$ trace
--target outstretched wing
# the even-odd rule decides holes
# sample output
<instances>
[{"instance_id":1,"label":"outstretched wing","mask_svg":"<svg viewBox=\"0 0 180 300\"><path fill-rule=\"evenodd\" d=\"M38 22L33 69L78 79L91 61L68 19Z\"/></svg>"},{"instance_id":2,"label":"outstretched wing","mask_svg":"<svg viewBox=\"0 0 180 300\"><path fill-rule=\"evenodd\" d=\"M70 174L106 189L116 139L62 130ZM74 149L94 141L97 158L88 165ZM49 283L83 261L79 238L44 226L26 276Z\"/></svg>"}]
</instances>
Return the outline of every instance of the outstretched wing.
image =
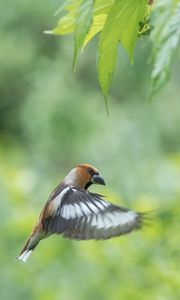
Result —
<instances>
[{"instance_id":1,"label":"outstretched wing","mask_svg":"<svg viewBox=\"0 0 180 300\"><path fill-rule=\"evenodd\" d=\"M102 239L106 239L128 233L141 227L143 223L143 214L131 211L125 208L120 207L104 200L100 195L88 192L89 191L80 190L73 188L68 188L62 196L58 206L57 205L56 197L53 201L56 208L55 213L50 218L46 219L43 225L45 230L49 233L55 233L60 234L71 239L83 240L94 239L98 240Z\"/></svg>"}]
</instances>

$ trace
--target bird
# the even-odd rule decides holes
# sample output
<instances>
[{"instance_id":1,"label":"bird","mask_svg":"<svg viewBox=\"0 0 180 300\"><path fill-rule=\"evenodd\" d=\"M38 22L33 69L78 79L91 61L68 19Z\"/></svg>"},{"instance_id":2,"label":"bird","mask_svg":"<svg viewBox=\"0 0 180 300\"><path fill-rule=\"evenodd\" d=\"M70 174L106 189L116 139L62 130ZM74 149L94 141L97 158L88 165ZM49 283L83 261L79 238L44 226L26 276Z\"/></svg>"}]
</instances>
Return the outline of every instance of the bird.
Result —
<instances>
[{"instance_id":1,"label":"bird","mask_svg":"<svg viewBox=\"0 0 180 300\"><path fill-rule=\"evenodd\" d=\"M97 169L89 164L85 164L80 164L73 168L59 185L54 189L41 212L35 226L23 248L16 259L26 263L29 257L41 240L48 237L53 234L61 235L62 237L77 240L103 240L129 233L134 230L140 229L144 223L144 213L132 211L132 210L119 206L105 200L103 195L91 192L87 189L93 184L105 185L105 181Z\"/></svg>"}]
</instances>

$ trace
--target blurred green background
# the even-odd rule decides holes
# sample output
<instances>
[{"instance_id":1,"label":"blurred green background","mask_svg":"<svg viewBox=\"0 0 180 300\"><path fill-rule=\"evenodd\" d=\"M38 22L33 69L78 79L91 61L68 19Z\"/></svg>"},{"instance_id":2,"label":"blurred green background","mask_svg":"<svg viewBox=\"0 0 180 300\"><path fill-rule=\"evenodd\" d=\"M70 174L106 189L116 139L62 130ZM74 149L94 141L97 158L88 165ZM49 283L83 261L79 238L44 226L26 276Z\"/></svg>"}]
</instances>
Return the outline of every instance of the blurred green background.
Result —
<instances>
[{"instance_id":1,"label":"blurred green background","mask_svg":"<svg viewBox=\"0 0 180 300\"><path fill-rule=\"evenodd\" d=\"M180 229L179 224L180 204L180 116L179 93L180 60L175 60L170 82L150 104L148 101L151 64L148 62L151 46L146 37L139 42L135 56L135 65L131 67L123 50L119 50L119 65L115 75L109 100L110 119L106 114L102 96L99 90L96 71L96 39L80 57L76 74L72 70L72 38L60 38L43 34L44 30L53 28L57 21L53 14L59 5L59 1L1 0L0 18L1 22L0 33L1 42L0 53L0 226L1 233L0 254L0 299L77 300L121 299L132 300L175 300L180 299ZM121 238L98 242L80 242L64 240L57 236L51 237L39 245L27 264L13 261L32 228L40 211L51 191L72 167L83 162L91 163L100 170L107 183L107 187L92 187L91 190L107 195L109 200L136 210L146 210L157 209L157 213L149 226L140 231Z\"/></svg>"}]
</instances>

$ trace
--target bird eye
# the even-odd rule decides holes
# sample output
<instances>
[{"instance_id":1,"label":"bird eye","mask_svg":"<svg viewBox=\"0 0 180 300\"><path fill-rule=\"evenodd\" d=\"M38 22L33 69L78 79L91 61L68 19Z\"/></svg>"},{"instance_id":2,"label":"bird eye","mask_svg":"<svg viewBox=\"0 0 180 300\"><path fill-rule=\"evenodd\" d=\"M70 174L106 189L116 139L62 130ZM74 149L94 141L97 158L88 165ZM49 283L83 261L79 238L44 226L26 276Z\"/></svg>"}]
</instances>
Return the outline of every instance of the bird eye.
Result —
<instances>
[{"instance_id":1,"label":"bird eye","mask_svg":"<svg viewBox=\"0 0 180 300\"><path fill-rule=\"evenodd\" d=\"M88 172L92 177L93 174L93 170L91 169L89 169Z\"/></svg>"},{"instance_id":2,"label":"bird eye","mask_svg":"<svg viewBox=\"0 0 180 300\"><path fill-rule=\"evenodd\" d=\"M100 174L92 169L89 169L88 172L91 176L96 175Z\"/></svg>"}]
</instances>

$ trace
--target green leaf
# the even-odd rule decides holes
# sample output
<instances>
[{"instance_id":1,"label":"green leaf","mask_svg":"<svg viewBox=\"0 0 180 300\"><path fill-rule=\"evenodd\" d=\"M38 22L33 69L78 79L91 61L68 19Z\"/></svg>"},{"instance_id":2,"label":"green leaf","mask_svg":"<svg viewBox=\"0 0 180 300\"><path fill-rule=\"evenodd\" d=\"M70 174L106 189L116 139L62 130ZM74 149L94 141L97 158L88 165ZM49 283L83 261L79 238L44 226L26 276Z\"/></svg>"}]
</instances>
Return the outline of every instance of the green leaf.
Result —
<instances>
[{"instance_id":1,"label":"green leaf","mask_svg":"<svg viewBox=\"0 0 180 300\"><path fill-rule=\"evenodd\" d=\"M146 12L146 5L147 1L137 1L133 1L133 6L131 2L130 6L131 5L132 14L131 17L127 21L126 28L123 32L121 36L121 42L124 47L126 50L129 56L131 63L133 63L133 51L135 47L135 46L139 31L139 22L143 20L145 16Z\"/></svg>"},{"instance_id":2,"label":"green leaf","mask_svg":"<svg viewBox=\"0 0 180 300\"><path fill-rule=\"evenodd\" d=\"M69 34L73 32L74 32L75 27L76 17L77 10L80 4L81 0L77 0L75 1L71 1L71 3L64 8L69 12L65 15L66 16L61 17L56 27L51 31L46 31L46 33L50 33L58 35L64 35Z\"/></svg>"},{"instance_id":3,"label":"green leaf","mask_svg":"<svg viewBox=\"0 0 180 300\"><path fill-rule=\"evenodd\" d=\"M132 62L133 55L133 51L138 34L139 22L143 20L145 16L147 0L116 0L109 13L104 27L100 35L99 48L98 71L100 85L104 96L106 99L109 89L111 83L116 61L117 55L117 51L118 43L121 39L123 45L130 57Z\"/></svg>"},{"instance_id":4,"label":"green leaf","mask_svg":"<svg viewBox=\"0 0 180 300\"><path fill-rule=\"evenodd\" d=\"M115 0L95 0L94 3L94 15L107 14L112 6L114 4Z\"/></svg>"},{"instance_id":5,"label":"green leaf","mask_svg":"<svg viewBox=\"0 0 180 300\"><path fill-rule=\"evenodd\" d=\"M83 50L84 48L87 44L97 33L101 31L104 26L107 16L106 14L102 14L94 16L92 24L88 33L85 38L83 46Z\"/></svg>"},{"instance_id":6,"label":"green leaf","mask_svg":"<svg viewBox=\"0 0 180 300\"><path fill-rule=\"evenodd\" d=\"M54 16L56 16L65 9L67 5L71 3L71 0L66 0L56 11L54 14Z\"/></svg>"},{"instance_id":7,"label":"green leaf","mask_svg":"<svg viewBox=\"0 0 180 300\"><path fill-rule=\"evenodd\" d=\"M77 61L77 56L79 49L81 49L84 43L85 38L89 30L92 20L93 4L93 0L82 0L80 5L78 7L76 15L76 19L74 35L74 54L73 65L75 69L76 59Z\"/></svg>"},{"instance_id":8,"label":"green leaf","mask_svg":"<svg viewBox=\"0 0 180 300\"><path fill-rule=\"evenodd\" d=\"M61 17L56 27L52 30L45 31L45 33L60 35L65 35L71 33L75 31L75 27L77 26L77 30L78 32L78 27L82 26L81 25L77 18L83 18L82 14L83 15L84 13L84 21L88 21L89 16L88 13L92 14L92 6L94 6L93 9L93 16L95 17L102 14L107 14L109 10L114 2L114 0L89 0L85 1L79 0L68 0L63 3L55 13L55 17L57 15L64 10L68 11L67 12L63 17ZM83 9L85 9L85 12L83 12ZM86 15L88 15L86 20ZM89 13L88 11L89 8ZM81 27L80 30L81 32Z\"/></svg>"},{"instance_id":9,"label":"green leaf","mask_svg":"<svg viewBox=\"0 0 180 300\"><path fill-rule=\"evenodd\" d=\"M72 33L74 31L74 27L75 19L74 13L71 13L70 11L70 13L62 18L58 23L57 27L55 28L51 31L50 30L49 33L52 33L56 35L66 35ZM46 33L48 33L48 32L47 30Z\"/></svg>"},{"instance_id":10,"label":"green leaf","mask_svg":"<svg viewBox=\"0 0 180 300\"><path fill-rule=\"evenodd\" d=\"M93 16L93 20L88 33L86 36L85 41L84 39L83 49L92 38L99 32L103 29L108 13L113 4L114 4L115 0L95 0L94 3Z\"/></svg>"},{"instance_id":11,"label":"green leaf","mask_svg":"<svg viewBox=\"0 0 180 300\"><path fill-rule=\"evenodd\" d=\"M180 40L180 3L177 1L174 2L174 7L171 2L172 1L167 0L163 2L160 2L157 8L157 12L156 23L154 23L154 29L152 32L151 38L153 42L153 53L152 58L153 64L153 68L151 76L152 80L152 84L151 97L160 90L165 83L166 83L169 78L170 70L173 59Z\"/></svg>"}]
</instances>

